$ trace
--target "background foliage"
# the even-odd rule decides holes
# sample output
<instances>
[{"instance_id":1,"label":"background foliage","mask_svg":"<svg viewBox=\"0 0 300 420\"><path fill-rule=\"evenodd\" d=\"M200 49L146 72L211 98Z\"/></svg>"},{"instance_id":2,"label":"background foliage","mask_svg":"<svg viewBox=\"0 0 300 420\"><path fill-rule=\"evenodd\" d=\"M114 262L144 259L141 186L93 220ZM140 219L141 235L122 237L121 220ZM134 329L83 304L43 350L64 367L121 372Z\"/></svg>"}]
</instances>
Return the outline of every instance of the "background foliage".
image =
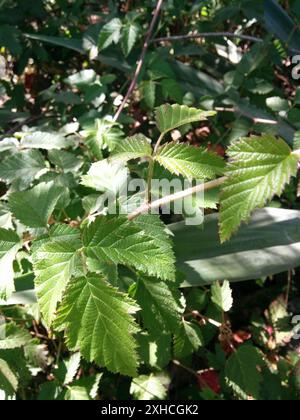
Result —
<instances>
[{"instance_id":1,"label":"background foliage","mask_svg":"<svg viewBox=\"0 0 300 420\"><path fill-rule=\"evenodd\" d=\"M297 80L292 78L293 56L300 54L299 5L297 1L211 0L165 0L153 38L202 33L228 32L237 36L205 36L194 39L151 41L136 88L117 123L113 118L132 80L156 2L133 0L122 1L48 0L0 0L0 130L0 274L0 398L5 399L232 399L299 399L299 341L292 340L292 315L300 314L298 273L300 242L298 184L295 159L291 149L299 149L300 127L300 93ZM205 198L207 219L203 228L187 228L174 216L162 218L172 232L177 266L176 277L171 240L158 217L142 217L131 223L124 219L100 218L89 224L103 206L103 192L112 192L130 176L146 178L147 164L130 160L150 155L153 151L144 136L153 140L172 128L172 141L182 137L185 141L175 146L162 146L153 173L158 177L168 176L166 170L192 178L204 169L195 163L202 147L212 152L207 179L215 178L220 168L221 157L231 157L238 162L248 146L247 140L233 147L234 142L251 134L257 136L255 150L262 154L254 166L269 165L269 155L275 155L274 171L278 189L269 191L267 183L250 197L247 193L238 205L245 206L244 215L231 226L225 218L221 220L221 239L228 239L241 221L249 218L250 210L267 202L271 208L259 212L228 242L221 246L217 230L218 191L212 190ZM155 118L154 109L168 102L205 110L210 119L201 121L201 115L169 128L164 110ZM246 170L248 179L257 174L245 160L243 169L233 161L229 170ZM116 155L127 161L131 152L128 170L116 163L108 164L106 158ZM126 142L125 137L139 135L139 149ZM221 200L221 210L230 207L225 187ZM274 149L274 135L281 137L279 149ZM243 192L238 184L235 193L240 197ZM83 253L88 267L80 264ZM264 168L260 175L272 178ZM98 272L98 276L86 274L86 270ZM188 146L196 146L191 157ZM249 35L242 40L236 35Z\"/></svg>"}]
</instances>

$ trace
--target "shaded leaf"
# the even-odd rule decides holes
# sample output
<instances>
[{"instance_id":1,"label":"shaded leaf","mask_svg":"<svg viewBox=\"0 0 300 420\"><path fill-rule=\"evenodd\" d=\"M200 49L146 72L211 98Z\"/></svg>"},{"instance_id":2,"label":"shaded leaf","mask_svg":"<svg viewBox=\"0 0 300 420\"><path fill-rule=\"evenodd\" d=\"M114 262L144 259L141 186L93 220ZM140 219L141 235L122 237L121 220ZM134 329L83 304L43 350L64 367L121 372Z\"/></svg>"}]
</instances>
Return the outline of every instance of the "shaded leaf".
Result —
<instances>
[{"instance_id":1,"label":"shaded leaf","mask_svg":"<svg viewBox=\"0 0 300 420\"><path fill-rule=\"evenodd\" d=\"M184 311L184 308L180 300L181 296L178 290L172 284L153 278L140 278L137 283L134 295L138 303L142 309L142 315L145 327L149 329L153 334L158 331L168 331L173 333L177 331L180 327L181 318Z\"/></svg>"},{"instance_id":2,"label":"shaded leaf","mask_svg":"<svg viewBox=\"0 0 300 420\"><path fill-rule=\"evenodd\" d=\"M64 192L64 188L55 185L52 183L41 183L29 190L20 192L11 193L9 197L9 207L14 216L24 225L30 227L46 227L49 219L52 214L57 203L60 197Z\"/></svg>"},{"instance_id":3,"label":"shaded leaf","mask_svg":"<svg viewBox=\"0 0 300 420\"><path fill-rule=\"evenodd\" d=\"M260 393L260 388L262 380L262 375L258 369L264 365L264 362L258 349L249 345L243 345L237 349L237 350L227 361L225 369L225 375L226 381L236 394L244 399L248 399L248 397L252 397L258 400Z\"/></svg>"},{"instance_id":4,"label":"shaded leaf","mask_svg":"<svg viewBox=\"0 0 300 420\"><path fill-rule=\"evenodd\" d=\"M199 326L191 322L183 321L179 333L175 334L174 341L174 356L179 359L183 359L190 355L199 349L203 344L203 338Z\"/></svg>"}]
</instances>

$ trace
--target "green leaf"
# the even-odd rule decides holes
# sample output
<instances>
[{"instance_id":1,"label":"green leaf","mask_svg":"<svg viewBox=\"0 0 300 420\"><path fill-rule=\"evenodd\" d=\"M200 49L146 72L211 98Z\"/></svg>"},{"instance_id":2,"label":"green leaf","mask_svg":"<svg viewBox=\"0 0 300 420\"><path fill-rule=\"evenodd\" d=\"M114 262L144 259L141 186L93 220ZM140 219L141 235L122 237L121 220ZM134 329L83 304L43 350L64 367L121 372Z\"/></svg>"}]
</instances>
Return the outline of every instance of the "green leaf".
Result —
<instances>
[{"instance_id":1,"label":"green leaf","mask_svg":"<svg viewBox=\"0 0 300 420\"><path fill-rule=\"evenodd\" d=\"M20 348L30 343L31 339L31 336L27 330L23 329L12 322L0 324L0 350Z\"/></svg>"},{"instance_id":2,"label":"green leaf","mask_svg":"<svg viewBox=\"0 0 300 420\"><path fill-rule=\"evenodd\" d=\"M22 53L22 47L20 42L19 37L21 33L16 27L9 25L1 25L0 28L0 43L1 47L5 47L6 48L10 51L13 56L18 55Z\"/></svg>"},{"instance_id":3,"label":"green leaf","mask_svg":"<svg viewBox=\"0 0 300 420\"><path fill-rule=\"evenodd\" d=\"M28 368L35 373L41 372L46 370L48 366L48 361L49 361L48 357L49 355L47 346L43 344L38 344L38 339L31 339L31 342L26 344L24 348L25 358L26 359Z\"/></svg>"},{"instance_id":4,"label":"green leaf","mask_svg":"<svg viewBox=\"0 0 300 420\"><path fill-rule=\"evenodd\" d=\"M225 312L229 312L233 305L232 291L230 287L230 283L228 281L224 281L222 285L222 287L219 282L217 282L213 285L211 289L212 297L212 302L216 304L221 310Z\"/></svg>"},{"instance_id":5,"label":"green leaf","mask_svg":"<svg viewBox=\"0 0 300 420\"><path fill-rule=\"evenodd\" d=\"M290 378L291 383L293 387L297 392L299 395L300 389L300 362L299 360L291 373Z\"/></svg>"},{"instance_id":6,"label":"green leaf","mask_svg":"<svg viewBox=\"0 0 300 420\"><path fill-rule=\"evenodd\" d=\"M248 399L249 395L250 396L258 400L260 392L260 387L262 380L262 375L258 368L264 366L264 362L258 349L253 346L247 345L243 345L237 349L237 350L227 361L225 369L225 377L226 381L236 394L244 399Z\"/></svg>"},{"instance_id":7,"label":"green leaf","mask_svg":"<svg viewBox=\"0 0 300 420\"><path fill-rule=\"evenodd\" d=\"M90 361L94 361L100 365L106 367L113 372L119 372L125 375L135 376L138 363L136 351L136 344L133 336L138 330L132 316L138 309L127 295L120 293L100 277L92 273L86 277L72 278L58 313L58 317L55 322L55 327L66 328L67 345L73 351L80 351L84 358Z\"/></svg>"},{"instance_id":8,"label":"green leaf","mask_svg":"<svg viewBox=\"0 0 300 420\"><path fill-rule=\"evenodd\" d=\"M293 147L294 150L300 150L300 131L297 131L294 136Z\"/></svg>"},{"instance_id":9,"label":"green leaf","mask_svg":"<svg viewBox=\"0 0 300 420\"><path fill-rule=\"evenodd\" d=\"M133 48L137 40L139 34L140 28L136 23L129 22L129 23L124 26L122 30L121 39L121 44L122 50L124 54L127 57L129 55Z\"/></svg>"},{"instance_id":10,"label":"green leaf","mask_svg":"<svg viewBox=\"0 0 300 420\"><path fill-rule=\"evenodd\" d=\"M71 384L73 385L68 386L68 389L64 397L64 400L89 400L97 398L99 383L103 374L98 374L96 375L91 375L87 377L83 377L76 381Z\"/></svg>"},{"instance_id":11,"label":"green leaf","mask_svg":"<svg viewBox=\"0 0 300 420\"><path fill-rule=\"evenodd\" d=\"M73 385L69 386L68 387L68 388L64 398L64 400L71 401L88 401L91 399L85 387Z\"/></svg>"},{"instance_id":12,"label":"green leaf","mask_svg":"<svg viewBox=\"0 0 300 420\"><path fill-rule=\"evenodd\" d=\"M37 40L41 42L49 43L49 44L62 47L69 49L70 49L79 53L84 54L85 52L84 48L82 46L82 40L80 39L73 39L61 37L48 36L44 35L35 34L23 33L24 36L30 39Z\"/></svg>"},{"instance_id":13,"label":"green leaf","mask_svg":"<svg viewBox=\"0 0 300 420\"><path fill-rule=\"evenodd\" d=\"M59 168L63 170L65 172L76 172L80 170L84 162L82 158L75 155L69 152L67 152L63 150L50 150L48 155L51 162Z\"/></svg>"},{"instance_id":14,"label":"green leaf","mask_svg":"<svg viewBox=\"0 0 300 420\"><path fill-rule=\"evenodd\" d=\"M178 103L182 103L184 94L182 88L180 84L178 84L177 80L170 78L166 79L162 79L161 84L163 91L163 93L166 99L171 98L169 99L173 100Z\"/></svg>"},{"instance_id":15,"label":"green leaf","mask_svg":"<svg viewBox=\"0 0 300 420\"><path fill-rule=\"evenodd\" d=\"M170 379L167 375L163 374L150 374L149 376L145 375L142 375L134 379L132 382L130 390L130 394L133 395L134 399L139 400L149 401L154 400L165 400L167 396L167 390L170 383Z\"/></svg>"},{"instance_id":16,"label":"green leaf","mask_svg":"<svg viewBox=\"0 0 300 420\"><path fill-rule=\"evenodd\" d=\"M14 192L9 195L9 207L14 216L24 225L30 227L46 227L49 219L52 214L57 203L60 197L64 192L64 188L55 185L52 183L41 183L29 190L20 192Z\"/></svg>"},{"instance_id":17,"label":"green leaf","mask_svg":"<svg viewBox=\"0 0 300 420\"><path fill-rule=\"evenodd\" d=\"M0 143L0 152L10 151L17 152L19 146L19 142L16 138L12 137L5 137L7 138L3 138Z\"/></svg>"},{"instance_id":18,"label":"green leaf","mask_svg":"<svg viewBox=\"0 0 300 420\"><path fill-rule=\"evenodd\" d=\"M129 160L152 156L152 151L151 142L148 138L141 134L136 135L128 138L119 143L116 147L111 158L112 160L116 160L129 161Z\"/></svg>"},{"instance_id":19,"label":"green leaf","mask_svg":"<svg viewBox=\"0 0 300 420\"><path fill-rule=\"evenodd\" d=\"M9 156L3 160L0 164L0 179L6 182L12 183L13 181L20 180L20 187L25 188L29 186L33 180L37 177L39 173L46 169L45 162L40 152L36 150L28 150L26 151L22 151L15 154Z\"/></svg>"},{"instance_id":20,"label":"green leaf","mask_svg":"<svg viewBox=\"0 0 300 420\"><path fill-rule=\"evenodd\" d=\"M289 108L289 104L287 100L279 97L269 97L271 98L267 98L266 102L267 106L275 112L286 111L288 111L290 107Z\"/></svg>"},{"instance_id":21,"label":"green leaf","mask_svg":"<svg viewBox=\"0 0 300 420\"><path fill-rule=\"evenodd\" d=\"M181 296L177 288L172 285L172 283L167 283L158 279L152 278L140 278L137 283L134 293L134 296L142 310L142 317L146 328L150 330L154 334L158 331L176 332L180 328L181 318L184 311L184 308L181 301L180 302Z\"/></svg>"},{"instance_id":22,"label":"green leaf","mask_svg":"<svg viewBox=\"0 0 300 420\"><path fill-rule=\"evenodd\" d=\"M174 356L179 359L183 359L194 353L194 352L199 350L199 348L203 346L203 338L199 326L193 323L188 322L183 320L179 333L176 334L174 338Z\"/></svg>"},{"instance_id":23,"label":"green leaf","mask_svg":"<svg viewBox=\"0 0 300 420\"><path fill-rule=\"evenodd\" d=\"M163 166L172 173L178 175L182 175L190 180L195 179L201 180L214 178L217 175L222 173L225 166L224 162L221 157L211 152L209 152L201 148L194 147L184 144L169 143L162 147L160 149L155 159L159 164Z\"/></svg>"},{"instance_id":24,"label":"green leaf","mask_svg":"<svg viewBox=\"0 0 300 420\"><path fill-rule=\"evenodd\" d=\"M37 398L38 401L51 401L59 399L62 390L59 384L55 381L49 382L49 381L41 384L39 394Z\"/></svg>"},{"instance_id":25,"label":"green leaf","mask_svg":"<svg viewBox=\"0 0 300 420\"><path fill-rule=\"evenodd\" d=\"M98 217L96 221L86 228L83 233L84 251L87 257L87 264L93 272L98 266L98 261L112 262L116 264L121 264L133 267L151 276L155 276L167 280L174 280L175 275L173 254L169 253L161 254L162 248L160 242L149 236L137 225L123 217L114 216Z\"/></svg>"},{"instance_id":26,"label":"green leaf","mask_svg":"<svg viewBox=\"0 0 300 420\"><path fill-rule=\"evenodd\" d=\"M86 142L87 144L98 159L102 159L102 156L100 157L97 156L102 150L107 149L112 152L116 146L124 140L124 134L117 123L114 122L107 118L102 119L97 119L92 126L87 125L81 134L86 137Z\"/></svg>"},{"instance_id":27,"label":"green leaf","mask_svg":"<svg viewBox=\"0 0 300 420\"><path fill-rule=\"evenodd\" d=\"M270 304L268 312L268 318L274 330L274 335L277 346L284 346L292 340L293 332L290 327L290 317L284 296L280 296Z\"/></svg>"},{"instance_id":28,"label":"green leaf","mask_svg":"<svg viewBox=\"0 0 300 420\"><path fill-rule=\"evenodd\" d=\"M4 391L4 395L6 399L10 399L15 397L15 394L19 386L25 387L27 385L30 378L30 374L28 369L26 365L26 361L24 355L24 351L18 348L16 349L0 350L0 399L1 397L1 390Z\"/></svg>"},{"instance_id":29,"label":"green leaf","mask_svg":"<svg viewBox=\"0 0 300 420\"><path fill-rule=\"evenodd\" d=\"M272 136L266 135L260 137L245 138L233 144L228 150L228 154L232 160L228 166L227 174L229 178L222 188L220 201L221 205L220 222L220 233L221 241L226 242L238 228L242 221L248 221L252 211L258 207L262 207L276 195L280 196L285 186L297 172L297 167L298 157L292 153L290 148L282 139L278 140Z\"/></svg>"},{"instance_id":30,"label":"green leaf","mask_svg":"<svg viewBox=\"0 0 300 420\"><path fill-rule=\"evenodd\" d=\"M19 249L20 249L21 245L20 239L16 233L11 230L7 230L0 228L0 299L8 300L15 289L14 282L14 277L13 262Z\"/></svg>"},{"instance_id":31,"label":"green leaf","mask_svg":"<svg viewBox=\"0 0 300 420\"><path fill-rule=\"evenodd\" d=\"M103 192L108 191L117 194L127 182L129 174L128 169L124 166L124 162L110 162L107 160L101 160L103 161L96 162L92 164L87 174L87 175L82 176L81 184L87 187L92 188L98 191Z\"/></svg>"},{"instance_id":32,"label":"green leaf","mask_svg":"<svg viewBox=\"0 0 300 420\"><path fill-rule=\"evenodd\" d=\"M178 270L184 278L180 287L189 287L204 286L213 282L227 280L233 282L257 279L287 271L299 266L300 240L300 212L291 210L271 208L266 208L255 212L249 225L242 226L238 233L229 241L224 244L220 244L218 229L218 214L206 216L202 227L186 226L185 222L181 222L168 226L174 236L173 240Z\"/></svg>"},{"instance_id":33,"label":"green leaf","mask_svg":"<svg viewBox=\"0 0 300 420\"><path fill-rule=\"evenodd\" d=\"M58 379L61 384L66 385L70 384L74 379L77 373L80 366L80 360L81 358L80 353L74 353L69 359L65 359L61 361L54 373L55 377Z\"/></svg>"},{"instance_id":34,"label":"green leaf","mask_svg":"<svg viewBox=\"0 0 300 420\"><path fill-rule=\"evenodd\" d=\"M18 379L15 373L6 361L2 359L0 359L0 398L1 396L1 391L5 392L4 393L4 398L6 399L13 398L17 390L18 386Z\"/></svg>"},{"instance_id":35,"label":"green leaf","mask_svg":"<svg viewBox=\"0 0 300 420\"><path fill-rule=\"evenodd\" d=\"M7 203L2 202L1 204L0 202L0 228L8 229L12 229L13 227L12 220L12 216L10 211L9 211Z\"/></svg>"},{"instance_id":36,"label":"green leaf","mask_svg":"<svg viewBox=\"0 0 300 420\"><path fill-rule=\"evenodd\" d=\"M70 76L65 79L64 82L70 86L79 88L86 87L96 82L97 76L95 70L91 69L85 69Z\"/></svg>"},{"instance_id":37,"label":"green leaf","mask_svg":"<svg viewBox=\"0 0 300 420\"><path fill-rule=\"evenodd\" d=\"M156 120L157 126L161 133L164 134L177 128L190 123L195 122L206 120L210 116L214 116L216 113L213 111L205 111L194 108L190 108L186 106L176 104L174 105L165 104L160 107L156 109Z\"/></svg>"},{"instance_id":38,"label":"green leaf","mask_svg":"<svg viewBox=\"0 0 300 420\"><path fill-rule=\"evenodd\" d=\"M114 18L106 24L103 27L100 32L99 38L98 45L100 51L108 47L113 43L117 44L119 42L121 35L122 23L120 19L116 18Z\"/></svg>"},{"instance_id":39,"label":"green leaf","mask_svg":"<svg viewBox=\"0 0 300 420\"><path fill-rule=\"evenodd\" d=\"M67 139L61 134L44 132L37 131L32 133L27 134L22 138L21 142L21 146L25 148L36 149L43 149L47 150L58 149L62 149L68 147L73 143Z\"/></svg>"},{"instance_id":40,"label":"green leaf","mask_svg":"<svg viewBox=\"0 0 300 420\"><path fill-rule=\"evenodd\" d=\"M140 228L146 235L150 237L154 240L156 245L160 248L161 255L164 255L165 261L169 260L175 262L173 249L173 245L171 237L167 231L166 227L162 221L159 216L155 215L145 214L147 215L142 215L135 219L134 224Z\"/></svg>"},{"instance_id":41,"label":"green leaf","mask_svg":"<svg viewBox=\"0 0 300 420\"><path fill-rule=\"evenodd\" d=\"M171 334L157 331L153 334L149 334L144 332L137 336L140 358L143 362L145 364L157 370L161 370L166 367L172 358L171 350L171 346L172 338Z\"/></svg>"},{"instance_id":42,"label":"green leaf","mask_svg":"<svg viewBox=\"0 0 300 420\"><path fill-rule=\"evenodd\" d=\"M146 104L151 110L154 108L156 100L156 89L157 85L155 81L151 80L147 81L143 81L141 85L143 97Z\"/></svg>"},{"instance_id":43,"label":"green leaf","mask_svg":"<svg viewBox=\"0 0 300 420\"><path fill-rule=\"evenodd\" d=\"M33 254L33 259L34 271L36 276L35 283L39 306L47 325L50 326L55 316L57 305L61 300L68 283L73 275L77 276L82 274L82 265L79 250L82 246L80 238L80 231L65 225L56 226L56 231L55 236L50 239L35 250Z\"/></svg>"}]
</instances>

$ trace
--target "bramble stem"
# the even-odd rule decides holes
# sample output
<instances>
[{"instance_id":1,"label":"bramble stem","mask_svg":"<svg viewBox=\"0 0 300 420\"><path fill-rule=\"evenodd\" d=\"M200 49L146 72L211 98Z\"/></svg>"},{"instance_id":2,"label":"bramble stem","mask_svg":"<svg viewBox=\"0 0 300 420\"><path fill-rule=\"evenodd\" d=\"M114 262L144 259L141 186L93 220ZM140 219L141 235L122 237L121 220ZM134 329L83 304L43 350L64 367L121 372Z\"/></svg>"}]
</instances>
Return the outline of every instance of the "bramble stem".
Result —
<instances>
[{"instance_id":1,"label":"bramble stem","mask_svg":"<svg viewBox=\"0 0 300 420\"><path fill-rule=\"evenodd\" d=\"M153 210L168 204L175 201L186 198L194 194L212 189L217 187L223 184L228 178L227 177L223 177L212 181L199 185L177 193L164 197L155 201L151 203L151 202L144 204L128 216L128 220L133 220L139 216L143 214L147 213L151 210Z\"/></svg>"},{"instance_id":2,"label":"bramble stem","mask_svg":"<svg viewBox=\"0 0 300 420\"><path fill-rule=\"evenodd\" d=\"M142 52L136 68L134 76L126 95L114 117L114 121L118 120L128 100L133 92L135 88L141 71L143 66L146 55L152 36L156 23L159 17L159 14L164 0L158 0L149 29L147 33Z\"/></svg>"}]
</instances>

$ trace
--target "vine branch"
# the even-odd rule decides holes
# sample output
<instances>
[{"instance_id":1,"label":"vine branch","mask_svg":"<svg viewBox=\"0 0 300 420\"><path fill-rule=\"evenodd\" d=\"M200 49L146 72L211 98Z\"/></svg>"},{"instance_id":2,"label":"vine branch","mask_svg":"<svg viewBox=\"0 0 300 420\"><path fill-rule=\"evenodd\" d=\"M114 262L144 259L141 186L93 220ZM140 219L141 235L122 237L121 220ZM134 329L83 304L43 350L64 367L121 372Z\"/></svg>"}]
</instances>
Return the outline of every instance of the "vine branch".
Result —
<instances>
[{"instance_id":1,"label":"vine branch","mask_svg":"<svg viewBox=\"0 0 300 420\"><path fill-rule=\"evenodd\" d=\"M142 69L148 48L151 42L151 40L156 23L159 17L160 11L164 0L158 0L149 29L147 33L142 52L135 71L134 76L127 92L123 100L114 117L114 121L118 120L127 102L134 90L136 86L140 73Z\"/></svg>"}]
</instances>

